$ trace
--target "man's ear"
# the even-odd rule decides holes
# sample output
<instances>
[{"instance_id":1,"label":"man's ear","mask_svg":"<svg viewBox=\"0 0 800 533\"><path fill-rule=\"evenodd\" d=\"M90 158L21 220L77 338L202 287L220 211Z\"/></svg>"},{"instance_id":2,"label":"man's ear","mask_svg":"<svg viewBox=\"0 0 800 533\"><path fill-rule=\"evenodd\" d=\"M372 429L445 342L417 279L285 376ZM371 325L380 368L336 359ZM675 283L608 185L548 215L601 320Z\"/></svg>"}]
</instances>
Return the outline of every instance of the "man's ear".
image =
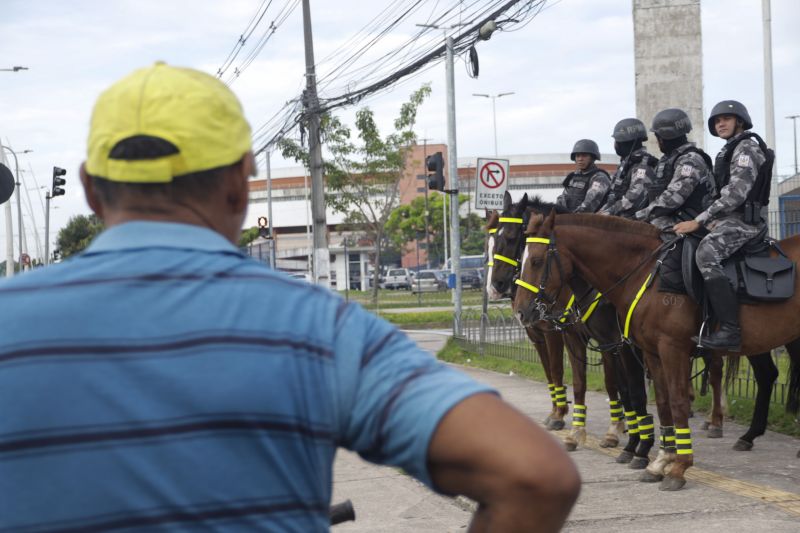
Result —
<instances>
[{"instance_id":1,"label":"man's ear","mask_svg":"<svg viewBox=\"0 0 800 533\"><path fill-rule=\"evenodd\" d=\"M228 182L226 201L235 213L241 213L247 210L249 199L249 177L255 175L256 171L256 167L255 158L252 151L248 151L239 162L229 169L229 174L226 178Z\"/></svg>"},{"instance_id":2,"label":"man's ear","mask_svg":"<svg viewBox=\"0 0 800 533\"><path fill-rule=\"evenodd\" d=\"M103 205L98 197L97 192L94 188L94 184L92 179L87 173L85 169L85 162L81 164L79 171L80 178L83 186L86 199L89 206L96 215L102 220L104 220Z\"/></svg>"}]
</instances>

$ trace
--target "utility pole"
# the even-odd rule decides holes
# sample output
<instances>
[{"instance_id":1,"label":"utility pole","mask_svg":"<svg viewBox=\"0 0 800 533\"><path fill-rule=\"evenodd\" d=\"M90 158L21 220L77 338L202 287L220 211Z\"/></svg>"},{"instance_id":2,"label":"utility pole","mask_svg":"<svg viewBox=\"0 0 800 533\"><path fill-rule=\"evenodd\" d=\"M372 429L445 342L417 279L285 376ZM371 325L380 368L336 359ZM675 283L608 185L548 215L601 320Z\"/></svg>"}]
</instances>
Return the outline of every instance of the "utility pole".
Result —
<instances>
[{"instance_id":1,"label":"utility pole","mask_svg":"<svg viewBox=\"0 0 800 533\"><path fill-rule=\"evenodd\" d=\"M270 265L274 270L276 267L276 245L274 237L273 228L272 201L272 189L271 166L271 154L270 149L265 149L266 169L267 186L268 198L268 230L270 253Z\"/></svg>"},{"instance_id":2,"label":"utility pole","mask_svg":"<svg viewBox=\"0 0 800 533\"><path fill-rule=\"evenodd\" d=\"M49 240L50 200L51 200L50 191L47 191L45 196L46 200L45 219L45 250L44 265L50 265L49 246Z\"/></svg>"},{"instance_id":3,"label":"utility pole","mask_svg":"<svg viewBox=\"0 0 800 533\"><path fill-rule=\"evenodd\" d=\"M315 283L326 288L330 287L330 262L327 238L327 228L324 198L323 166L320 139L320 118L317 92L309 0L302 0L307 87L305 97L305 113L308 120L309 138L309 162L312 184L312 196L311 200L313 224L313 274Z\"/></svg>"},{"instance_id":4,"label":"utility pole","mask_svg":"<svg viewBox=\"0 0 800 533\"><path fill-rule=\"evenodd\" d=\"M446 37L446 72L447 94L448 154L448 172L450 179L451 188L448 192L451 197L451 251L452 271L455 277L454 304L454 336L461 336L461 322L462 306L461 297L462 287L460 261L460 247L459 200L458 195L459 191L456 137L454 70L454 42L451 36Z\"/></svg>"},{"instance_id":5,"label":"utility pole","mask_svg":"<svg viewBox=\"0 0 800 533\"><path fill-rule=\"evenodd\" d=\"M800 115L792 115L785 118L793 120L793 131L794 135L793 137L794 159L794 169L795 175L800 174L800 172L798 169L797 143L797 136L796 119L800 117Z\"/></svg>"},{"instance_id":6,"label":"utility pole","mask_svg":"<svg viewBox=\"0 0 800 533\"><path fill-rule=\"evenodd\" d=\"M14 273L14 254L13 231L13 218L10 198L5 204L6 245L6 277L11 277ZM0 141L0 160L4 165L6 162L5 152L2 148L2 144Z\"/></svg>"},{"instance_id":7,"label":"utility pole","mask_svg":"<svg viewBox=\"0 0 800 533\"><path fill-rule=\"evenodd\" d=\"M16 152L6 145L1 148L13 155L15 163L15 177L18 221L18 243L19 254L17 255L20 272L23 270L23 260L22 260L24 251L23 244L23 225L21 201L21 186L18 159ZM26 150L21 153L27 153L31 150ZM8 237L13 239L13 236Z\"/></svg>"},{"instance_id":8,"label":"utility pole","mask_svg":"<svg viewBox=\"0 0 800 533\"><path fill-rule=\"evenodd\" d=\"M774 148L775 144L774 101L772 62L771 17L770 0L762 0L763 36L764 71L765 113L765 132L767 145ZM772 182L770 192L768 219L769 226L774 231L779 228L780 214L777 174L777 165L773 165Z\"/></svg>"}]
</instances>

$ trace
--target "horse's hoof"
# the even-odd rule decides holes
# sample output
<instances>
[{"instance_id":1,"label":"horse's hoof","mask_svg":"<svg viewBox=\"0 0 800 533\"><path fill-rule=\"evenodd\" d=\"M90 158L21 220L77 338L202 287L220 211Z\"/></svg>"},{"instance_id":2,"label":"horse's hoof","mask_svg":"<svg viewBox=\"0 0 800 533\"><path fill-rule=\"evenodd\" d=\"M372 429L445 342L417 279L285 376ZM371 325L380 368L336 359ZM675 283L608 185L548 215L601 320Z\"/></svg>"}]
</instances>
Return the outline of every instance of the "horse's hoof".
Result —
<instances>
[{"instance_id":1,"label":"horse's hoof","mask_svg":"<svg viewBox=\"0 0 800 533\"><path fill-rule=\"evenodd\" d=\"M708 421L704 421L700 426L700 429L703 430L708 430L710 425Z\"/></svg>"},{"instance_id":2,"label":"horse's hoof","mask_svg":"<svg viewBox=\"0 0 800 533\"><path fill-rule=\"evenodd\" d=\"M738 439L732 447L733 450L738 451L750 451L753 447L753 443L746 441L742 439ZM798 456L800 457L800 452L798 452Z\"/></svg>"},{"instance_id":3,"label":"horse's hoof","mask_svg":"<svg viewBox=\"0 0 800 533\"><path fill-rule=\"evenodd\" d=\"M616 459L616 463L623 464L630 463L634 456L633 452L625 450L624 449Z\"/></svg>"},{"instance_id":4,"label":"horse's hoof","mask_svg":"<svg viewBox=\"0 0 800 533\"><path fill-rule=\"evenodd\" d=\"M550 424L551 420L551 415L549 415L543 420L542 424L545 426L547 426Z\"/></svg>"},{"instance_id":5,"label":"horse's hoof","mask_svg":"<svg viewBox=\"0 0 800 533\"><path fill-rule=\"evenodd\" d=\"M723 436L723 430L721 427L715 426L708 426L707 438L722 438Z\"/></svg>"},{"instance_id":6,"label":"horse's hoof","mask_svg":"<svg viewBox=\"0 0 800 533\"><path fill-rule=\"evenodd\" d=\"M614 448L618 446L619 442L618 438L616 436L606 435L599 445L600 447L605 448Z\"/></svg>"},{"instance_id":7,"label":"horse's hoof","mask_svg":"<svg viewBox=\"0 0 800 533\"><path fill-rule=\"evenodd\" d=\"M578 446L576 442L564 442L566 451L571 452L576 451L577 447Z\"/></svg>"},{"instance_id":8,"label":"horse's hoof","mask_svg":"<svg viewBox=\"0 0 800 533\"><path fill-rule=\"evenodd\" d=\"M645 457L639 457L637 456L632 459L629 465L629 468L638 470L646 468L649 463L649 458Z\"/></svg>"},{"instance_id":9,"label":"horse's hoof","mask_svg":"<svg viewBox=\"0 0 800 533\"><path fill-rule=\"evenodd\" d=\"M683 488L686 482L684 478L679 478L671 477L667 476L662 480L658 490L665 491L677 491Z\"/></svg>"},{"instance_id":10,"label":"horse's hoof","mask_svg":"<svg viewBox=\"0 0 800 533\"><path fill-rule=\"evenodd\" d=\"M565 425L565 424L564 420L552 419L551 419L549 423L547 425L547 429L552 431L556 431L564 429Z\"/></svg>"},{"instance_id":11,"label":"horse's hoof","mask_svg":"<svg viewBox=\"0 0 800 533\"><path fill-rule=\"evenodd\" d=\"M660 474L655 474L646 470L640 475L639 480L640 482L651 483L659 482L663 480L664 476Z\"/></svg>"}]
</instances>

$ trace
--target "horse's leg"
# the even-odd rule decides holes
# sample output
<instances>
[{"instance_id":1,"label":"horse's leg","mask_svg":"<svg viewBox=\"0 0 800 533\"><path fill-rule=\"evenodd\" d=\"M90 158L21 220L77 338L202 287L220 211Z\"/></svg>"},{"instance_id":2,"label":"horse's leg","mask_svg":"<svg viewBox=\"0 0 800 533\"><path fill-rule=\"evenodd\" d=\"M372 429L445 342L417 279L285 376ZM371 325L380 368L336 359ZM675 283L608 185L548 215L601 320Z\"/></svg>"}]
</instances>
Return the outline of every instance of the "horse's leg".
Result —
<instances>
[{"instance_id":1,"label":"horse's leg","mask_svg":"<svg viewBox=\"0 0 800 533\"><path fill-rule=\"evenodd\" d=\"M584 337L579 333L575 327L570 327L564 333L564 338L568 353L573 375L573 397L572 428L564 441L567 451L575 451L579 445L584 444L586 439L586 430L585 426L587 413L585 402L587 365L586 358L586 342Z\"/></svg>"},{"instance_id":2,"label":"horse's leg","mask_svg":"<svg viewBox=\"0 0 800 533\"><path fill-rule=\"evenodd\" d=\"M645 383L643 362L641 358L637 358L631 345L626 344L620 347L620 357L617 369L622 376L626 384L627 398L623 398L625 420L627 424L628 442L615 461L619 463L630 463L640 441L637 419L637 412L646 412L647 394Z\"/></svg>"},{"instance_id":3,"label":"horse's leg","mask_svg":"<svg viewBox=\"0 0 800 533\"><path fill-rule=\"evenodd\" d=\"M707 438L721 438L723 435L723 423L724 417L723 406L723 399L724 389L722 385L723 359L721 355L715 352L708 358L707 363L709 365L709 379L712 391L712 407L708 421Z\"/></svg>"},{"instance_id":4,"label":"horse's leg","mask_svg":"<svg viewBox=\"0 0 800 533\"><path fill-rule=\"evenodd\" d=\"M541 361L548 384L548 388L552 405L550 412L543 421L543 425L547 426L556 410L556 403L555 398L554 385L552 380L547 347L545 340L544 333L541 329L534 327L525 327L526 333L533 344L536 351Z\"/></svg>"},{"instance_id":5,"label":"horse's leg","mask_svg":"<svg viewBox=\"0 0 800 533\"><path fill-rule=\"evenodd\" d=\"M551 370L551 378L554 385L554 389L556 405L555 410L547 426L548 430L560 430L565 427L565 423L564 419L568 412L566 392L566 388L563 383L563 377L564 369L563 365L564 355L564 344L563 333L556 331L545 331L544 336L545 336L549 361Z\"/></svg>"},{"instance_id":6,"label":"horse's leg","mask_svg":"<svg viewBox=\"0 0 800 533\"><path fill-rule=\"evenodd\" d=\"M661 361L661 367L668 392L670 409L675 430L676 458L664 471L665 476L660 485L660 490L673 491L681 489L685 484L685 471L693 465L693 454L691 432L688 423L689 402L688 397L688 385L689 357L692 347L690 342L681 343L665 337L658 343L658 351Z\"/></svg>"},{"instance_id":7,"label":"horse's leg","mask_svg":"<svg viewBox=\"0 0 800 533\"><path fill-rule=\"evenodd\" d=\"M635 415L637 421L640 440L634 453L634 457L630 464L630 469L647 469L640 478L641 481L649 482L658 481L663 474L663 470L670 458L665 456L662 448L654 462L650 462L649 454L654 444L655 433L653 416L647 412L647 392L645 387L640 394L642 399L637 402ZM645 351L643 357L652 378L656 396L656 406L662 424L671 425L671 414L669 408L667 389L660 359L653 353Z\"/></svg>"},{"instance_id":8,"label":"horse's leg","mask_svg":"<svg viewBox=\"0 0 800 533\"><path fill-rule=\"evenodd\" d=\"M746 433L740 437L732 448L738 451L747 451L752 449L754 439L764 434L767 424L770 400L774 384L778 377L779 372L773 361L770 353L767 352L747 357L753 370L757 385L757 393L753 415L751 421L750 427Z\"/></svg>"},{"instance_id":9,"label":"horse's leg","mask_svg":"<svg viewBox=\"0 0 800 533\"><path fill-rule=\"evenodd\" d=\"M617 368L622 365L619 361L615 360L614 352L609 351L605 351L601 353L604 372L604 384L609 397L610 421L609 427L600 444L601 447L608 448L612 448L618 446L620 438L624 431L623 412L625 403L630 404L630 400L627 388L622 372Z\"/></svg>"}]
</instances>

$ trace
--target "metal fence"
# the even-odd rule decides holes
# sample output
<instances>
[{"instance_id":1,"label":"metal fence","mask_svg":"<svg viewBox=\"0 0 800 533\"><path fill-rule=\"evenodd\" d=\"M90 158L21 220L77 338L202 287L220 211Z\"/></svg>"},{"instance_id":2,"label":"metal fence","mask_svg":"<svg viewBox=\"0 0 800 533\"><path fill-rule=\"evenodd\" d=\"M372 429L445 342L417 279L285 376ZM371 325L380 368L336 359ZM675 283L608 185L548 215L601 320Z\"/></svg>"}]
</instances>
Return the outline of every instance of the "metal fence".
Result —
<instances>
[{"instance_id":1,"label":"metal fence","mask_svg":"<svg viewBox=\"0 0 800 533\"><path fill-rule=\"evenodd\" d=\"M510 312L510 306L507 302L504 306L490 306L485 316L480 310L466 310L462 316L462 335L455 339L462 348L475 354L499 357L522 362L541 364L541 360L533 345L529 340L524 330ZM727 389L728 398L754 399L757 393L757 385L750 366L744 359L740 365L739 375L731 381ZM784 349L780 348L772 352L773 360L781 372L773 390L772 402L784 406L789 391L788 378L789 359ZM597 352L591 350L587 352L588 373L603 373L602 366L598 364L602 356ZM694 359L692 376L698 374L703 367L702 359ZM701 386L701 376L697 375L694 379L695 389L699 391ZM484 325L483 339L481 339L482 321ZM567 360L565 353L565 365Z\"/></svg>"}]
</instances>

